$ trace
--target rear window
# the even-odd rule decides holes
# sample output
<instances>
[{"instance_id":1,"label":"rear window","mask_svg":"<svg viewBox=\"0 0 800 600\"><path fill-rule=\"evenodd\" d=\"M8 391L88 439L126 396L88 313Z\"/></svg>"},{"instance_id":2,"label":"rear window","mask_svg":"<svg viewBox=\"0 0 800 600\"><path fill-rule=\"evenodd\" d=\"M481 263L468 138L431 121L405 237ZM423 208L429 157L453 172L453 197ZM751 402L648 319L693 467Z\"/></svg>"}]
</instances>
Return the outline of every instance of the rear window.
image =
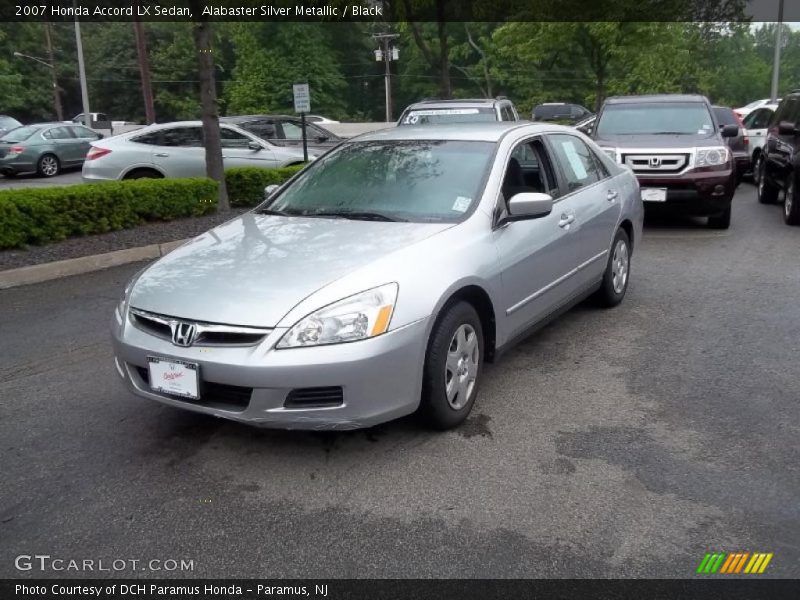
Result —
<instances>
[{"instance_id":1,"label":"rear window","mask_svg":"<svg viewBox=\"0 0 800 600\"><path fill-rule=\"evenodd\" d=\"M634 102L606 104L596 125L596 136L601 137L608 135L651 135L663 134L686 135L709 135L716 132L707 105L701 102Z\"/></svg>"},{"instance_id":2,"label":"rear window","mask_svg":"<svg viewBox=\"0 0 800 600\"><path fill-rule=\"evenodd\" d=\"M720 126L733 125L738 125L739 124L736 118L732 109L723 107L714 107L714 112L718 122Z\"/></svg>"},{"instance_id":3,"label":"rear window","mask_svg":"<svg viewBox=\"0 0 800 600\"><path fill-rule=\"evenodd\" d=\"M469 108L437 108L415 109L410 110L405 114L401 120L401 125L415 125L461 123L484 122L493 122L498 120L495 111L493 107L473 107Z\"/></svg>"},{"instance_id":4,"label":"rear window","mask_svg":"<svg viewBox=\"0 0 800 600\"><path fill-rule=\"evenodd\" d=\"M0 140L8 142L20 142L26 140L39 131L40 131L40 128L28 126L22 126L24 127L19 127L3 135Z\"/></svg>"},{"instance_id":5,"label":"rear window","mask_svg":"<svg viewBox=\"0 0 800 600\"><path fill-rule=\"evenodd\" d=\"M10 117L0 117L0 129L10 129L20 127L21 123L14 119Z\"/></svg>"}]
</instances>

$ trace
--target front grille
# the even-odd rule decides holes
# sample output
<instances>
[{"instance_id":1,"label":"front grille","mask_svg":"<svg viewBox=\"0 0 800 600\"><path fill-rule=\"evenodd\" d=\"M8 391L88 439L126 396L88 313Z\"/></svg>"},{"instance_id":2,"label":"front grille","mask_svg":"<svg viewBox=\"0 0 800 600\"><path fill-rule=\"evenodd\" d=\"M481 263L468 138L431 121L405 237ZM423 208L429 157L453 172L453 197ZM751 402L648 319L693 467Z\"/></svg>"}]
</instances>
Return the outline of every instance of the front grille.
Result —
<instances>
[{"instance_id":1,"label":"front grille","mask_svg":"<svg viewBox=\"0 0 800 600\"><path fill-rule=\"evenodd\" d=\"M323 408L341 406L343 405L343 389L337 386L325 387L299 388L291 391L287 396L284 405L285 408Z\"/></svg>"},{"instance_id":2,"label":"front grille","mask_svg":"<svg viewBox=\"0 0 800 600\"><path fill-rule=\"evenodd\" d=\"M690 159L690 154L621 154L622 163L628 166L636 173L653 174L675 174L680 172L688 166Z\"/></svg>"},{"instance_id":3,"label":"front grille","mask_svg":"<svg viewBox=\"0 0 800 600\"><path fill-rule=\"evenodd\" d=\"M202 406L244 410L248 407L254 388L215 383L201 380L199 390L201 397L197 400L153 390L148 390L152 393L169 398ZM137 367L135 368L145 387L149 389L149 372L147 368Z\"/></svg>"},{"instance_id":4,"label":"front grille","mask_svg":"<svg viewBox=\"0 0 800 600\"><path fill-rule=\"evenodd\" d=\"M259 343L273 330L269 328L261 328L238 326L207 322L194 321L153 313L135 308L131 308L129 313L132 324L139 329L157 337L171 341L173 327L179 323L192 324L196 329L196 335L191 345L210 346L251 346Z\"/></svg>"}]
</instances>

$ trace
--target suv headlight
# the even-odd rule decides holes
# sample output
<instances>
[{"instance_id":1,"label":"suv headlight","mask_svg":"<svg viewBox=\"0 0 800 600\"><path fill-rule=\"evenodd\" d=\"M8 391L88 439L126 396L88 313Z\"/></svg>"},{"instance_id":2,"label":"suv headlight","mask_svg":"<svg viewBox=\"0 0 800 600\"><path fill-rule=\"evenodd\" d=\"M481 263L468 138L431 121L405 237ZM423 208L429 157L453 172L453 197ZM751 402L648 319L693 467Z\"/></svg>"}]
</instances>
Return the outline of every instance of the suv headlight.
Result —
<instances>
[{"instance_id":1,"label":"suv headlight","mask_svg":"<svg viewBox=\"0 0 800 600\"><path fill-rule=\"evenodd\" d=\"M730 150L725 146L720 147L700 148L696 149L696 158L695 167L709 167L720 166L726 164L730 157Z\"/></svg>"},{"instance_id":2,"label":"suv headlight","mask_svg":"<svg viewBox=\"0 0 800 600\"><path fill-rule=\"evenodd\" d=\"M278 349L324 345L356 341L380 335L387 332L397 298L398 288L397 283L389 283L343 299L320 309L301 319L285 333L276 346Z\"/></svg>"}]
</instances>

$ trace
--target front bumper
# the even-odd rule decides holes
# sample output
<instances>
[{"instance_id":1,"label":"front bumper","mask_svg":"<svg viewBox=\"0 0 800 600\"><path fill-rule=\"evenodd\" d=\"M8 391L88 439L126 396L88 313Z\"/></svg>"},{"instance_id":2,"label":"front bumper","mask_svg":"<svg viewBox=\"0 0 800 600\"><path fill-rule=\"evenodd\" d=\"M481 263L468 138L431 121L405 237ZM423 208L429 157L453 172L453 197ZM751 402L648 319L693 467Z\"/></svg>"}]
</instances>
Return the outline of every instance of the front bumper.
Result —
<instances>
[{"instance_id":1,"label":"front bumper","mask_svg":"<svg viewBox=\"0 0 800 600\"><path fill-rule=\"evenodd\" d=\"M688 215L697 216L708 216L717 215L725 211L730 205L736 186L736 174L734 168L723 171L706 172L692 171L679 176L665 177L637 176L641 188L667 188L666 202L645 202L646 209L666 209L678 211Z\"/></svg>"},{"instance_id":2,"label":"front bumper","mask_svg":"<svg viewBox=\"0 0 800 600\"><path fill-rule=\"evenodd\" d=\"M126 317L122 318L117 312L111 328L117 371L134 394L172 406L260 426L289 429L353 429L367 427L412 413L417 409L421 393L422 373L427 339L428 319L421 320L371 339L351 343L318 347L275 350L274 346L286 330L276 328L258 345L241 347L197 346L183 348L136 328ZM201 397L197 402L151 390L147 381L148 355L193 362L199 365ZM286 407L287 400L293 389L342 387L342 403L336 406L316 407Z\"/></svg>"}]
</instances>

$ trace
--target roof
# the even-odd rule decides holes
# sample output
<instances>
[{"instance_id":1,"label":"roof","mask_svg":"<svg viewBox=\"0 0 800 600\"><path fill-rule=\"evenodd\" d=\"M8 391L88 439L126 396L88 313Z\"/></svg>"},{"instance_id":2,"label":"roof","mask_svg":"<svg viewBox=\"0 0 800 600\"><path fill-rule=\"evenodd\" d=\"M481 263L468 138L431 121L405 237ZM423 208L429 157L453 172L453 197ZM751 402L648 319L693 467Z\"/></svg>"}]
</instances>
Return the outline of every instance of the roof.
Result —
<instances>
[{"instance_id":1,"label":"roof","mask_svg":"<svg viewBox=\"0 0 800 600\"><path fill-rule=\"evenodd\" d=\"M524 128L531 134L558 131L570 132L575 133L574 128L551 124L535 123L520 121L468 123L414 126L393 127L363 134L349 140L358 142L369 141L435 140L498 142L504 135L511 131Z\"/></svg>"},{"instance_id":2,"label":"roof","mask_svg":"<svg viewBox=\"0 0 800 600\"><path fill-rule=\"evenodd\" d=\"M656 94L654 95L624 96L610 97L605 100L605 104L629 104L640 103L663 102L707 102L706 96L696 94Z\"/></svg>"},{"instance_id":3,"label":"roof","mask_svg":"<svg viewBox=\"0 0 800 600\"><path fill-rule=\"evenodd\" d=\"M300 120L301 116L297 115L271 114L256 114L254 115L240 115L220 117L220 121L225 122L230 122L235 123L258 119L283 119Z\"/></svg>"},{"instance_id":4,"label":"roof","mask_svg":"<svg viewBox=\"0 0 800 600\"><path fill-rule=\"evenodd\" d=\"M484 106L493 106L497 103L502 102L511 102L506 99L488 98L483 99L456 99L434 100L425 100L413 103L408 106L406 110L423 107L430 108L449 108L455 105L468 108Z\"/></svg>"}]
</instances>

